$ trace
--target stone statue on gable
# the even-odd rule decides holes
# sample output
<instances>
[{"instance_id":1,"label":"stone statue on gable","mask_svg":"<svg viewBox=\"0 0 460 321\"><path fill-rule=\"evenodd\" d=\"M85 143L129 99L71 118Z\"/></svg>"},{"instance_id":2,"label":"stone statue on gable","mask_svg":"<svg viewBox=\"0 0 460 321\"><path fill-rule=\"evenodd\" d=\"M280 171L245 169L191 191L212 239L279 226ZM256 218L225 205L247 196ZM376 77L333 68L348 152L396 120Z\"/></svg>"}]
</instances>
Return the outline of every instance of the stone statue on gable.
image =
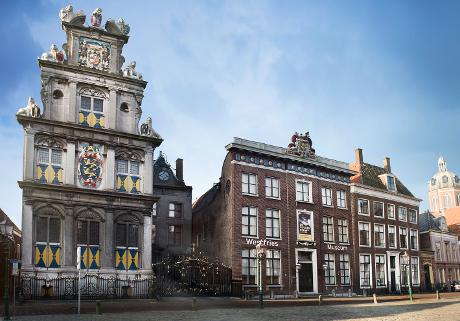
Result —
<instances>
[{"instance_id":1,"label":"stone statue on gable","mask_svg":"<svg viewBox=\"0 0 460 321\"><path fill-rule=\"evenodd\" d=\"M61 63L65 62L64 61L64 52L61 50L60 52L55 44L52 44L49 52L46 52L41 55L40 59L43 60L56 62Z\"/></svg>"},{"instance_id":2,"label":"stone statue on gable","mask_svg":"<svg viewBox=\"0 0 460 321\"><path fill-rule=\"evenodd\" d=\"M151 117L147 117L145 122L140 126L140 134L143 136L151 137L155 137L160 138L160 135L153 129L152 124L152 119Z\"/></svg>"},{"instance_id":3,"label":"stone statue on gable","mask_svg":"<svg viewBox=\"0 0 460 321\"><path fill-rule=\"evenodd\" d=\"M291 138L291 142L288 146L287 153L292 154L303 157L314 157L315 155L315 149L313 149L312 145L312 141L310 137L309 132L307 132L304 134L300 134L296 131L293 136Z\"/></svg>"},{"instance_id":4,"label":"stone statue on gable","mask_svg":"<svg viewBox=\"0 0 460 321\"><path fill-rule=\"evenodd\" d=\"M131 78L136 79L142 80L142 74L135 70L136 64L136 62L134 61L128 64L128 66L124 69L123 70L123 76Z\"/></svg>"},{"instance_id":5,"label":"stone statue on gable","mask_svg":"<svg viewBox=\"0 0 460 321\"><path fill-rule=\"evenodd\" d=\"M69 23L73 25L80 25L80 26L84 25L86 18L86 17L85 13L81 10L77 12L73 12L73 8L70 4L60 10L59 15L61 22L65 22Z\"/></svg>"},{"instance_id":6,"label":"stone statue on gable","mask_svg":"<svg viewBox=\"0 0 460 321\"><path fill-rule=\"evenodd\" d=\"M16 115L29 116L27 117L39 118L41 114L40 108L36 104L33 98L31 97L29 97L27 106L19 109L16 114Z\"/></svg>"},{"instance_id":7,"label":"stone statue on gable","mask_svg":"<svg viewBox=\"0 0 460 321\"><path fill-rule=\"evenodd\" d=\"M100 8L96 8L92 13L90 21L92 27L100 28L101 27L102 19L102 9Z\"/></svg>"}]
</instances>

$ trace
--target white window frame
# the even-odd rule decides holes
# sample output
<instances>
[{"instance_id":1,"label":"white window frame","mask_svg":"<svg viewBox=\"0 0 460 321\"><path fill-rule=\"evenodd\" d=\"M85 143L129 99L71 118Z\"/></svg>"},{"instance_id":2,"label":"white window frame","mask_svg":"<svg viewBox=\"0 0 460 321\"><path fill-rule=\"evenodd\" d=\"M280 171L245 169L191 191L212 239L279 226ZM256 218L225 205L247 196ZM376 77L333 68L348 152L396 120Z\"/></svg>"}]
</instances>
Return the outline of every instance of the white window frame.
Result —
<instances>
[{"instance_id":1,"label":"white window frame","mask_svg":"<svg viewBox=\"0 0 460 321\"><path fill-rule=\"evenodd\" d=\"M373 286L373 279L372 275L373 275L372 255L367 253L360 253L359 256L358 266L359 272L359 280L360 288L372 288ZM369 285L364 285L362 284L361 271L361 257L368 256L369 258Z\"/></svg>"},{"instance_id":2,"label":"white window frame","mask_svg":"<svg viewBox=\"0 0 460 321\"><path fill-rule=\"evenodd\" d=\"M408 229L405 227L401 227L400 225L399 230L399 234L398 232L399 238L399 248L402 249L408 249L409 247L408 233ZM406 232L406 247L402 247L401 244L401 234L402 236L401 231L404 229Z\"/></svg>"},{"instance_id":3,"label":"white window frame","mask_svg":"<svg viewBox=\"0 0 460 321\"><path fill-rule=\"evenodd\" d=\"M386 241L385 226L384 224L376 223L374 223L374 234L373 232L374 240L374 246L377 248L385 248L386 246ZM383 227L383 245L376 245L375 238L376 226Z\"/></svg>"},{"instance_id":4,"label":"white window frame","mask_svg":"<svg viewBox=\"0 0 460 321\"><path fill-rule=\"evenodd\" d=\"M386 184L388 191L393 192L397 192L396 179L397 178L393 175L388 175L387 173L386 178ZM390 186L389 182L389 178L392 178L393 180L393 185L394 189L391 189Z\"/></svg>"},{"instance_id":5,"label":"white window frame","mask_svg":"<svg viewBox=\"0 0 460 321\"><path fill-rule=\"evenodd\" d=\"M407 222L407 208L405 207L399 206L398 209L398 220L402 222ZM405 220L402 220L401 217L401 210L405 210Z\"/></svg>"},{"instance_id":6,"label":"white window frame","mask_svg":"<svg viewBox=\"0 0 460 321\"><path fill-rule=\"evenodd\" d=\"M399 243L398 242L398 236L397 229L395 225L388 225L387 231L388 237L388 247L394 249L398 248ZM394 246L391 246L389 234L390 234L390 227L394 228L394 238L395 242Z\"/></svg>"},{"instance_id":7,"label":"white window frame","mask_svg":"<svg viewBox=\"0 0 460 321\"><path fill-rule=\"evenodd\" d=\"M269 239L273 239L280 240L281 238L281 213L279 209L267 208L265 212L266 213L265 218L265 230L266 238ZM278 212L278 232L279 236L278 237L272 236L267 235L267 221L269 217L267 215L268 211L271 211L272 215L274 210L275 211ZM273 221L274 221L273 215L272 217L269 218ZM274 228L272 225L272 230L273 232Z\"/></svg>"},{"instance_id":8,"label":"white window frame","mask_svg":"<svg viewBox=\"0 0 460 321\"><path fill-rule=\"evenodd\" d=\"M410 261L410 269L412 276L411 274L412 280L412 282L414 286L420 286L421 281L420 278L420 260L418 256L411 256ZM414 274L412 274L412 260L415 259L417 260L417 275L418 283L413 283L414 279L414 277L413 279Z\"/></svg>"},{"instance_id":9,"label":"white window frame","mask_svg":"<svg viewBox=\"0 0 460 321\"><path fill-rule=\"evenodd\" d=\"M278 260L279 262L279 273L278 278L279 282L276 284L270 284L266 283L267 286L270 287L281 287L282 285L282 254L280 249L268 249L267 252L267 256L266 261L267 259L265 270L265 282L268 275L267 271L268 267L268 261L271 260ZM274 258L275 251L276 252L277 252L279 257L278 258ZM269 258L269 252L272 253L272 258Z\"/></svg>"},{"instance_id":10,"label":"white window frame","mask_svg":"<svg viewBox=\"0 0 460 321\"><path fill-rule=\"evenodd\" d=\"M372 213L375 218L379 218L384 219L385 217L385 207L384 202L378 201L373 201L372 203L373 207L372 212L374 213ZM375 207L374 207L377 203L382 205L382 216L376 216L375 213Z\"/></svg>"},{"instance_id":11,"label":"white window frame","mask_svg":"<svg viewBox=\"0 0 460 321\"><path fill-rule=\"evenodd\" d=\"M358 221L358 232L359 246L362 247L371 247L372 243L372 237L371 224L370 222L362 221ZM360 225L361 224L367 224L368 228L368 245L362 245L361 239L361 235L360 230L361 232Z\"/></svg>"},{"instance_id":12,"label":"white window frame","mask_svg":"<svg viewBox=\"0 0 460 321\"><path fill-rule=\"evenodd\" d=\"M396 211L396 207L395 204L387 204L387 211L386 215L388 219L395 220L396 220L396 215L397 215ZM388 214L388 212L389 208L393 208L393 217L390 217Z\"/></svg>"},{"instance_id":13,"label":"white window frame","mask_svg":"<svg viewBox=\"0 0 460 321\"><path fill-rule=\"evenodd\" d=\"M350 286L351 284L351 270L350 255L347 253L340 253L339 256L339 270L338 272L340 280L340 284L343 286ZM343 269L344 270L348 271L348 283L342 283L342 278L346 277L342 273L342 267L341 263L343 262L347 262L348 267L347 269ZM343 258L347 258L347 260L342 260L342 256Z\"/></svg>"},{"instance_id":14,"label":"white window frame","mask_svg":"<svg viewBox=\"0 0 460 321\"><path fill-rule=\"evenodd\" d=\"M312 186L312 182L307 180L296 179L296 200L297 202L308 203L313 203ZM307 194L308 199L307 200L301 199L298 198L298 192L299 194L298 188L298 184L308 184L308 196ZM305 194L305 192L302 187L302 194Z\"/></svg>"},{"instance_id":15,"label":"white window frame","mask_svg":"<svg viewBox=\"0 0 460 321\"><path fill-rule=\"evenodd\" d=\"M333 217L328 215L323 215L321 221L322 219L322 229L323 241L326 243L335 243L334 223L334 219ZM326 225L328 226L332 226L332 240L326 240L324 237L324 227L325 229L324 219L331 219L331 225ZM329 231L325 231L327 232L327 235L329 235Z\"/></svg>"},{"instance_id":16,"label":"white window frame","mask_svg":"<svg viewBox=\"0 0 460 321\"><path fill-rule=\"evenodd\" d=\"M387 279L386 270L387 272L387 264L386 255L384 254L375 254L374 264L375 266L375 275L376 287L379 288L384 288L386 287L388 282ZM383 261L384 269L383 268L384 284L382 285L378 285L377 278L377 257L383 257Z\"/></svg>"},{"instance_id":17,"label":"white window frame","mask_svg":"<svg viewBox=\"0 0 460 321\"><path fill-rule=\"evenodd\" d=\"M349 220L346 218L339 218L337 219L338 233L338 240L339 244L349 244L350 240L349 233ZM345 228L346 234L347 242L342 242L341 239L341 226L343 226L344 225L339 225L339 222L342 221L346 222L346 230Z\"/></svg>"},{"instance_id":18,"label":"white window frame","mask_svg":"<svg viewBox=\"0 0 460 321\"><path fill-rule=\"evenodd\" d=\"M410 223L417 224L418 222L418 214L417 210L409 208L407 210L407 218ZM411 221L410 218L409 212L411 211L415 212L415 221Z\"/></svg>"},{"instance_id":19,"label":"white window frame","mask_svg":"<svg viewBox=\"0 0 460 321\"><path fill-rule=\"evenodd\" d=\"M328 207L333 207L332 196L332 188L328 187L322 187L321 189L321 193L322 205Z\"/></svg>"},{"instance_id":20,"label":"white window frame","mask_svg":"<svg viewBox=\"0 0 460 321\"><path fill-rule=\"evenodd\" d=\"M337 208L343 209L347 209L347 198L346 191L342 189L340 189L336 191L336 196ZM343 201L343 205L342 207L342 203ZM343 198L340 197L343 196Z\"/></svg>"},{"instance_id":21,"label":"white window frame","mask_svg":"<svg viewBox=\"0 0 460 321\"><path fill-rule=\"evenodd\" d=\"M254 196L258 196L258 179L257 174L246 172L242 172L241 175L241 181L242 185L241 186L243 195ZM252 183L251 185L250 178L252 176L254 176L255 180L255 189L254 193L251 193L251 189ZM244 178L245 174L247 177L247 183L244 182ZM244 189L245 184L247 184L247 193Z\"/></svg>"},{"instance_id":22,"label":"white window frame","mask_svg":"<svg viewBox=\"0 0 460 321\"><path fill-rule=\"evenodd\" d=\"M275 199L280 199L280 194L281 196L280 189L280 179L276 177L268 176L266 177L265 178L265 194L266 198ZM277 188L273 187L273 181L277 181L278 186ZM272 195L274 194L273 191L276 190L278 195L276 196ZM271 195L266 194L269 190Z\"/></svg>"},{"instance_id":23,"label":"white window frame","mask_svg":"<svg viewBox=\"0 0 460 321\"><path fill-rule=\"evenodd\" d=\"M248 209L248 215L247 213L248 219L248 234L244 234L243 231L243 222L242 220L241 227L241 234L243 237L252 238L258 238L258 229L259 213L258 208L253 206L242 206L241 211L241 218L243 221L243 209L246 208ZM256 213L255 218L256 216L256 225L255 223L256 234L254 235L250 234L250 226L251 226L250 222L250 218L254 216L254 215L249 214L251 213L251 209L255 209Z\"/></svg>"},{"instance_id":24,"label":"white window frame","mask_svg":"<svg viewBox=\"0 0 460 321\"><path fill-rule=\"evenodd\" d=\"M408 247L411 249L409 250L417 251L419 248L419 234L417 229L414 229L410 228L409 231L409 242ZM414 248L411 247L412 243L411 245L412 232L415 232L416 242L416 247Z\"/></svg>"},{"instance_id":25,"label":"white window frame","mask_svg":"<svg viewBox=\"0 0 460 321\"><path fill-rule=\"evenodd\" d=\"M323 259L324 257L324 264L328 266L324 269L324 282L326 287L329 286L336 286L337 284L337 276L335 262L335 253L325 253ZM326 278L327 280L326 273L328 272L330 276L327 278L329 278L333 277L334 283L326 283ZM328 257L328 261L326 264L326 255Z\"/></svg>"},{"instance_id":26,"label":"white window frame","mask_svg":"<svg viewBox=\"0 0 460 321\"><path fill-rule=\"evenodd\" d=\"M358 213L360 215L366 216L370 216L370 207L369 205L370 203L368 199L359 198L357 201ZM360 203L361 202L363 201L367 202L367 208L368 212L366 213L361 212L361 208Z\"/></svg>"}]
</instances>

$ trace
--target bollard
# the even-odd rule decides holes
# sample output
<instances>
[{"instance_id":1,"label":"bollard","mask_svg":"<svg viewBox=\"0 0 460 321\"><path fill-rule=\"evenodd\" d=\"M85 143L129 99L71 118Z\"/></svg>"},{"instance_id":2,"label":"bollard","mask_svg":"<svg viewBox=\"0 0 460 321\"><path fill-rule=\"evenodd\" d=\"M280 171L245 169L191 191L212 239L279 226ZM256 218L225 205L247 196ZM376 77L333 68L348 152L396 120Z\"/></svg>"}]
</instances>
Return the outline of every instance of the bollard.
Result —
<instances>
[{"instance_id":1,"label":"bollard","mask_svg":"<svg viewBox=\"0 0 460 321\"><path fill-rule=\"evenodd\" d=\"M439 300L440 300L440 297L439 290L436 290L436 299Z\"/></svg>"},{"instance_id":2,"label":"bollard","mask_svg":"<svg viewBox=\"0 0 460 321\"><path fill-rule=\"evenodd\" d=\"M378 304L377 297L375 293L373 295L374 304Z\"/></svg>"},{"instance_id":3,"label":"bollard","mask_svg":"<svg viewBox=\"0 0 460 321\"><path fill-rule=\"evenodd\" d=\"M195 311L197 310L197 301L196 297L193 297L192 302L192 310Z\"/></svg>"},{"instance_id":4,"label":"bollard","mask_svg":"<svg viewBox=\"0 0 460 321\"><path fill-rule=\"evenodd\" d=\"M348 297L352 297L352 291L350 288L348 291Z\"/></svg>"},{"instance_id":5,"label":"bollard","mask_svg":"<svg viewBox=\"0 0 460 321\"><path fill-rule=\"evenodd\" d=\"M98 300L96 302L96 314L99 315L101 314L101 302L102 301Z\"/></svg>"},{"instance_id":6,"label":"bollard","mask_svg":"<svg viewBox=\"0 0 460 321\"><path fill-rule=\"evenodd\" d=\"M322 301L322 295L319 295L318 298L318 305L321 305Z\"/></svg>"}]
</instances>

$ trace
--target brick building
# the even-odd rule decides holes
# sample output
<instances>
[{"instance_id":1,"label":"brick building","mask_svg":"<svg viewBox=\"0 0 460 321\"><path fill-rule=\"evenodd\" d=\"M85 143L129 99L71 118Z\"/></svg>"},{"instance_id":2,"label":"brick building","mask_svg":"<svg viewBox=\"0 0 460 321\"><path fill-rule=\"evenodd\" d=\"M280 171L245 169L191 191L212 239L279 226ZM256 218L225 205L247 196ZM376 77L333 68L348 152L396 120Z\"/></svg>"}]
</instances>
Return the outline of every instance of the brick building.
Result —
<instances>
[{"instance_id":1,"label":"brick building","mask_svg":"<svg viewBox=\"0 0 460 321\"><path fill-rule=\"evenodd\" d=\"M241 280L245 291L256 288L258 269L255 247L260 242L268 249L262 267L265 291L274 293L293 294L321 293L335 291L348 292L352 285L353 242L351 228L349 179L355 172L349 169L349 164L317 156L308 133L304 135L295 134L288 149L237 138L225 148L229 151L224 161L220 181L194 203L192 228L193 240L200 249L231 267L234 280Z\"/></svg>"},{"instance_id":2,"label":"brick building","mask_svg":"<svg viewBox=\"0 0 460 321\"><path fill-rule=\"evenodd\" d=\"M349 167L358 173L351 178L350 190L351 194L351 208L353 231L355 265L353 271L353 278L354 288L361 292L396 292L407 290L409 280L416 290L421 285L420 273L420 257L418 219L419 204L421 200L415 197L403 184L392 171L389 158L385 158L383 167L364 163L362 150L358 148L355 152L355 160ZM410 256L411 275L407 273L407 263L403 256L406 250Z\"/></svg>"}]
</instances>

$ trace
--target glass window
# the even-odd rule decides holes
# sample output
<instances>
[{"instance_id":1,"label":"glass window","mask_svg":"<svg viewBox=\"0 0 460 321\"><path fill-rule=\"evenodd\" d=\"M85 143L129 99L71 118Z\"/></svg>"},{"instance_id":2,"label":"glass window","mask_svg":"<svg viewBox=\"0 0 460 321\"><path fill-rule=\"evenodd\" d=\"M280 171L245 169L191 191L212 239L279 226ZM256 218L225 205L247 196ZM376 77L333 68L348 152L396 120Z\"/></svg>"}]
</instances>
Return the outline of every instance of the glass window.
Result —
<instances>
[{"instance_id":1,"label":"glass window","mask_svg":"<svg viewBox=\"0 0 460 321\"><path fill-rule=\"evenodd\" d=\"M242 173L242 193L245 194L256 195L257 193L257 181L256 176L255 174L247 173Z\"/></svg>"},{"instance_id":2,"label":"glass window","mask_svg":"<svg viewBox=\"0 0 460 321\"><path fill-rule=\"evenodd\" d=\"M333 218L329 216L323 216L322 220L323 222L323 240L326 242L334 242L333 223Z\"/></svg>"},{"instance_id":3,"label":"glass window","mask_svg":"<svg viewBox=\"0 0 460 321\"><path fill-rule=\"evenodd\" d=\"M419 258L417 257L411 257L411 262L412 280L412 284L417 285L421 284L420 283L419 276Z\"/></svg>"},{"instance_id":4,"label":"glass window","mask_svg":"<svg viewBox=\"0 0 460 321\"><path fill-rule=\"evenodd\" d=\"M135 161L130 161L130 174L133 175L139 175L139 168L140 166L139 162Z\"/></svg>"},{"instance_id":5,"label":"glass window","mask_svg":"<svg viewBox=\"0 0 460 321\"><path fill-rule=\"evenodd\" d=\"M172 218L178 218L182 217L182 204L178 203L169 203L169 212L168 216Z\"/></svg>"},{"instance_id":6,"label":"glass window","mask_svg":"<svg viewBox=\"0 0 460 321\"><path fill-rule=\"evenodd\" d=\"M37 218L37 242L48 243L54 243L52 244L60 243L60 218L41 216Z\"/></svg>"},{"instance_id":7,"label":"glass window","mask_svg":"<svg viewBox=\"0 0 460 321\"><path fill-rule=\"evenodd\" d=\"M322 195L322 204L328 206L332 206L332 192L331 188L324 187L321 189Z\"/></svg>"},{"instance_id":8,"label":"glass window","mask_svg":"<svg viewBox=\"0 0 460 321\"><path fill-rule=\"evenodd\" d=\"M399 210L399 214L398 216L400 221L402 221L406 222L407 220L407 209L404 207L399 207L398 210Z\"/></svg>"},{"instance_id":9,"label":"glass window","mask_svg":"<svg viewBox=\"0 0 460 321\"><path fill-rule=\"evenodd\" d=\"M87 220L77 220L77 244L82 245L99 245L99 222L95 221Z\"/></svg>"},{"instance_id":10,"label":"glass window","mask_svg":"<svg viewBox=\"0 0 460 321\"><path fill-rule=\"evenodd\" d=\"M278 178L270 177L266 177L265 180L265 188L266 196L269 197L274 198L278 198L280 197L279 188L279 180Z\"/></svg>"},{"instance_id":11,"label":"glass window","mask_svg":"<svg viewBox=\"0 0 460 321\"><path fill-rule=\"evenodd\" d=\"M80 108L83 110L89 111L91 110L96 113L102 113L103 111L103 100L99 98L95 98L86 96L80 96L81 104Z\"/></svg>"},{"instance_id":12,"label":"glass window","mask_svg":"<svg viewBox=\"0 0 460 321\"><path fill-rule=\"evenodd\" d=\"M242 250L242 283L244 284L248 284L252 285L256 284L257 262L256 250L254 249L248 250L250 249L246 249Z\"/></svg>"},{"instance_id":13,"label":"glass window","mask_svg":"<svg viewBox=\"0 0 460 321\"><path fill-rule=\"evenodd\" d=\"M266 237L273 238L280 238L280 219L279 210L273 209L267 209L266 212Z\"/></svg>"},{"instance_id":14,"label":"glass window","mask_svg":"<svg viewBox=\"0 0 460 321\"><path fill-rule=\"evenodd\" d=\"M377 247L385 247L385 236L384 225L378 224L374 224L374 245Z\"/></svg>"},{"instance_id":15,"label":"glass window","mask_svg":"<svg viewBox=\"0 0 460 321\"><path fill-rule=\"evenodd\" d=\"M387 217L390 219L395 219L395 205L393 204L387 204Z\"/></svg>"},{"instance_id":16,"label":"glass window","mask_svg":"<svg viewBox=\"0 0 460 321\"><path fill-rule=\"evenodd\" d=\"M63 151L59 150L52 149L51 152L51 164L54 165L61 165L62 163L62 152Z\"/></svg>"},{"instance_id":17,"label":"glass window","mask_svg":"<svg viewBox=\"0 0 460 321\"><path fill-rule=\"evenodd\" d=\"M388 235L389 247L392 248L396 248L396 230L395 226L388 226Z\"/></svg>"},{"instance_id":18,"label":"glass window","mask_svg":"<svg viewBox=\"0 0 460 321\"><path fill-rule=\"evenodd\" d=\"M450 208L450 196L447 194L445 194L443 200L444 198L444 209Z\"/></svg>"},{"instance_id":19,"label":"glass window","mask_svg":"<svg viewBox=\"0 0 460 321\"><path fill-rule=\"evenodd\" d=\"M117 172L121 174L127 174L128 172L128 160L117 159Z\"/></svg>"},{"instance_id":20,"label":"glass window","mask_svg":"<svg viewBox=\"0 0 460 321\"><path fill-rule=\"evenodd\" d=\"M138 194L140 192L142 187L140 175L140 162L132 160L120 159L116 159L116 174L117 178L116 187L118 191Z\"/></svg>"},{"instance_id":21,"label":"glass window","mask_svg":"<svg viewBox=\"0 0 460 321\"><path fill-rule=\"evenodd\" d=\"M349 243L348 224L348 220L346 219L338 219L338 227L339 239L339 243Z\"/></svg>"},{"instance_id":22,"label":"glass window","mask_svg":"<svg viewBox=\"0 0 460 321\"><path fill-rule=\"evenodd\" d=\"M407 248L407 228L401 227L400 226L399 230L400 248Z\"/></svg>"},{"instance_id":23,"label":"glass window","mask_svg":"<svg viewBox=\"0 0 460 321\"><path fill-rule=\"evenodd\" d=\"M418 234L417 230L413 229L411 229L410 232L410 248L413 250L417 250L418 248Z\"/></svg>"},{"instance_id":24,"label":"glass window","mask_svg":"<svg viewBox=\"0 0 460 321\"><path fill-rule=\"evenodd\" d=\"M417 223L417 211L412 209L408 209L408 214L409 222L413 223Z\"/></svg>"},{"instance_id":25,"label":"glass window","mask_svg":"<svg viewBox=\"0 0 460 321\"><path fill-rule=\"evenodd\" d=\"M103 112L103 101L102 99L94 98L93 103L93 110L96 112Z\"/></svg>"},{"instance_id":26,"label":"glass window","mask_svg":"<svg viewBox=\"0 0 460 321\"><path fill-rule=\"evenodd\" d=\"M116 246L121 247L133 247L137 248L138 246L138 231L139 227L137 224L131 223L117 223L116 228Z\"/></svg>"},{"instance_id":27,"label":"glass window","mask_svg":"<svg viewBox=\"0 0 460 321\"><path fill-rule=\"evenodd\" d=\"M388 190L393 191L397 190L396 189L395 182L395 178L391 176L387 176L387 186Z\"/></svg>"},{"instance_id":28,"label":"glass window","mask_svg":"<svg viewBox=\"0 0 460 321\"><path fill-rule=\"evenodd\" d=\"M365 215L369 215L369 201L364 199L358 199L358 214Z\"/></svg>"},{"instance_id":29,"label":"glass window","mask_svg":"<svg viewBox=\"0 0 460 321\"><path fill-rule=\"evenodd\" d=\"M81 96L81 109L86 110L90 110L91 108L91 97L85 96Z\"/></svg>"},{"instance_id":30,"label":"glass window","mask_svg":"<svg viewBox=\"0 0 460 321\"><path fill-rule=\"evenodd\" d=\"M370 259L370 255L364 254L363 254L359 256L360 268L360 286L363 287L370 287Z\"/></svg>"},{"instance_id":31,"label":"glass window","mask_svg":"<svg viewBox=\"0 0 460 321\"><path fill-rule=\"evenodd\" d=\"M280 283L280 252L279 250L275 250L269 249L266 254L266 284L273 285L279 285Z\"/></svg>"},{"instance_id":32,"label":"glass window","mask_svg":"<svg viewBox=\"0 0 460 321\"><path fill-rule=\"evenodd\" d=\"M168 232L168 243L171 245L181 245L182 230L182 226L180 225L169 225Z\"/></svg>"},{"instance_id":33,"label":"glass window","mask_svg":"<svg viewBox=\"0 0 460 321\"><path fill-rule=\"evenodd\" d=\"M310 202L310 182L298 181L296 183L296 199L297 201L306 202Z\"/></svg>"},{"instance_id":34,"label":"glass window","mask_svg":"<svg viewBox=\"0 0 460 321\"><path fill-rule=\"evenodd\" d=\"M376 286L386 286L386 279L385 274L386 276L385 269L385 255L376 255L375 258L375 262L376 270L375 274L376 278Z\"/></svg>"},{"instance_id":35,"label":"glass window","mask_svg":"<svg viewBox=\"0 0 460 321\"><path fill-rule=\"evenodd\" d=\"M365 222L359 222L359 242L360 246L370 246L370 240L369 236L370 230L370 224Z\"/></svg>"},{"instance_id":36,"label":"glass window","mask_svg":"<svg viewBox=\"0 0 460 321\"><path fill-rule=\"evenodd\" d=\"M324 255L325 265L326 263L326 269L324 270L325 276L325 284L328 285L335 285L335 256L336 255L328 253Z\"/></svg>"},{"instance_id":37,"label":"glass window","mask_svg":"<svg viewBox=\"0 0 460 321\"><path fill-rule=\"evenodd\" d=\"M341 254L339 255L339 259L340 279L341 285L350 285L350 265L349 254Z\"/></svg>"},{"instance_id":38,"label":"glass window","mask_svg":"<svg viewBox=\"0 0 460 321\"><path fill-rule=\"evenodd\" d=\"M344 208L346 208L346 192L343 190L337 190L337 207Z\"/></svg>"},{"instance_id":39,"label":"glass window","mask_svg":"<svg viewBox=\"0 0 460 321\"><path fill-rule=\"evenodd\" d=\"M384 215L384 204L381 202L373 202L373 208L374 216L377 217L383 217Z\"/></svg>"},{"instance_id":40,"label":"glass window","mask_svg":"<svg viewBox=\"0 0 460 321\"><path fill-rule=\"evenodd\" d=\"M257 208L253 207L243 207L242 210L242 234L246 236L257 236Z\"/></svg>"},{"instance_id":41,"label":"glass window","mask_svg":"<svg viewBox=\"0 0 460 321\"><path fill-rule=\"evenodd\" d=\"M48 164L49 162L49 149L47 148L38 148L38 163L41 164Z\"/></svg>"},{"instance_id":42,"label":"glass window","mask_svg":"<svg viewBox=\"0 0 460 321\"><path fill-rule=\"evenodd\" d=\"M152 216L157 216L157 203L154 203L152 209Z\"/></svg>"}]
</instances>

